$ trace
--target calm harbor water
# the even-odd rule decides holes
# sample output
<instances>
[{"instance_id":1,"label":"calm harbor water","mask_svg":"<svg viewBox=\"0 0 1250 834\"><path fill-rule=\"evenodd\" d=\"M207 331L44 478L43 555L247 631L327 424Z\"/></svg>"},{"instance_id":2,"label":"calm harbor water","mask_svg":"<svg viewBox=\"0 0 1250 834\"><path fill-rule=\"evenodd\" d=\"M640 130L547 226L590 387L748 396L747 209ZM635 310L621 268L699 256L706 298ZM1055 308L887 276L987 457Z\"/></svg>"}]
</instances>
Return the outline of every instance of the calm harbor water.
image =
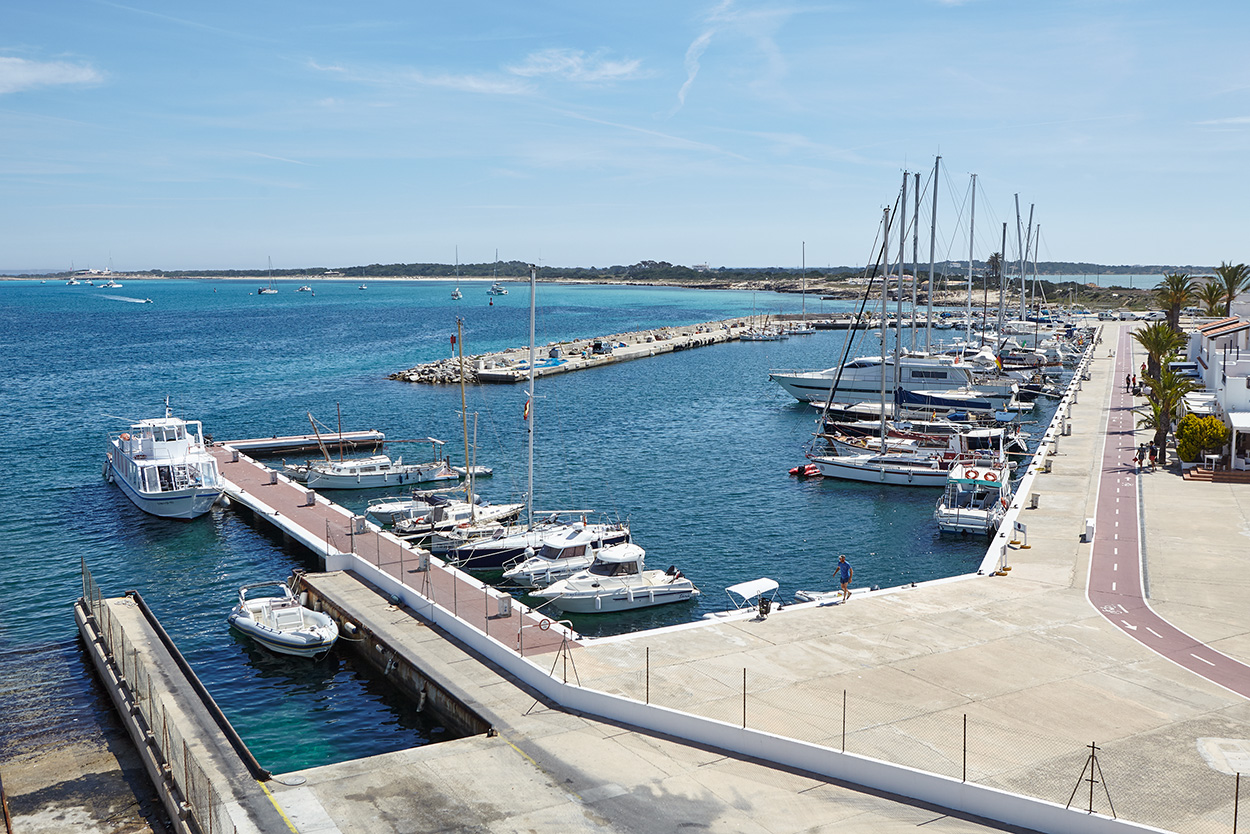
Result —
<instances>
[{"instance_id":1,"label":"calm harbor water","mask_svg":"<svg viewBox=\"0 0 1250 834\"><path fill-rule=\"evenodd\" d=\"M132 420L160 415L166 395L179 415L199 420L216 439L307 433L309 413L331 426L341 405L345 429L377 428L396 439L439 436L458 459L463 456L459 387L433 388L389 381L386 374L447 355L460 316L470 354L520 345L528 340L528 287L518 283L488 305L487 282L463 282L464 300L451 302L449 282L317 283L314 293L295 293L295 283L280 283L278 296L256 296L254 281L124 281L119 290L34 281L0 282L0 344L7 373L0 400L7 427L0 492L7 567L0 575L0 759L74 738L90 713L107 708L79 651L71 604L81 594L80 565L84 560L107 596L139 589L259 759L275 773L437 741L441 732L345 651L318 663L269 656L229 630L224 622L240 584L319 565L246 517L221 509L188 524L145 516L100 477L105 435ZM584 634L600 634L684 622L727 606L725 586L764 575L780 581L784 600L799 588L828 589L839 552L855 563L856 586L887 586L966 573L979 565L986 542L939 535L930 518L938 493L789 477L814 429L814 414L767 379L769 368L828 367L839 358L845 333L826 331L781 342L731 343L540 380L535 411L535 507L586 508L629 522L652 567L679 566L705 592L696 603L574 620ZM538 296L538 343L799 308L799 297L745 292L542 284ZM469 388L470 426L477 415L478 462L496 470L478 489L491 500L518 500L527 482L522 385ZM380 492L330 494L356 511ZM852 305L807 299L809 313L841 311ZM430 447L395 445L389 452L419 459Z\"/></svg>"}]
</instances>

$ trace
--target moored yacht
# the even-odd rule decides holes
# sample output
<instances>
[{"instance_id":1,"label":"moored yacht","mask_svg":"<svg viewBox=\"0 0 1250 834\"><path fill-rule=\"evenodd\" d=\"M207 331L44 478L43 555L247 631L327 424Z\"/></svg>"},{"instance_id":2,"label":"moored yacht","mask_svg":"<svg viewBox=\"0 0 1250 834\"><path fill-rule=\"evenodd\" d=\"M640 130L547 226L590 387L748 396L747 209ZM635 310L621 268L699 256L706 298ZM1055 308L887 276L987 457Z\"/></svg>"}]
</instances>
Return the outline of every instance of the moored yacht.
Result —
<instances>
[{"instance_id":1,"label":"moored yacht","mask_svg":"<svg viewBox=\"0 0 1250 834\"><path fill-rule=\"evenodd\" d=\"M883 368L887 379L893 378L894 366L893 359L864 356L821 371L803 371L773 370L768 376L798 400L807 402L828 400L836 380L836 395L840 401L877 398L881 391ZM976 383L970 368L950 357L936 356L902 356L900 363L899 386L909 390L942 391L954 389L975 389Z\"/></svg>"},{"instance_id":2,"label":"moored yacht","mask_svg":"<svg viewBox=\"0 0 1250 834\"><path fill-rule=\"evenodd\" d=\"M1006 462L995 465L983 462L967 461L951 468L945 491L935 507L934 518L941 532L994 534L1011 503L1011 470Z\"/></svg>"},{"instance_id":3,"label":"moored yacht","mask_svg":"<svg viewBox=\"0 0 1250 834\"><path fill-rule=\"evenodd\" d=\"M641 548L619 545L601 550L591 567L535 592L533 596L546 600L562 611L576 613L610 613L690 600L700 594L692 581L673 566L666 570L644 570Z\"/></svg>"},{"instance_id":4,"label":"moored yacht","mask_svg":"<svg viewBox=\"0 0 1250 834\"><path fill-rule=\"evenodd\" d=\"M167 401L165 417L143 420L132 424L128 431L109 434L103 475L119 487L139 508L151 514L167 518L192 519L208 511L222 494L222 484L215 459L206 449L201 421L187 421L173 416Z\"/></svg>"},{"instance_id":5,"label":"moored yacht","mask_svg":"<svg viewBox=\"0 0 1250 834\"><path fill-rule=\"evenodd\" d=\"M514 564L503 572L504 581L520 587L536 588L545 587L591 566L603 544L582 524L577 523L546 538L537 553ZM640 560L644 555L641 547L630 542L607 546L635 549Z\"/></svg>"},{"instance_id":6,"label":"moored yacht","mask_svg":"<svg viewBox=\"0 0 1250 834\"><path fill-rule=\"evenodd\" d=\"M417 484L459 479L458 474L443 460L414 464L404 464L402 457L392 460L388 455L383 454L362 458L322 461L316 461L308 464L303 481L309 488L324 489L359 489L380 488L408 484Z\"/></svg>"}]
</instances>

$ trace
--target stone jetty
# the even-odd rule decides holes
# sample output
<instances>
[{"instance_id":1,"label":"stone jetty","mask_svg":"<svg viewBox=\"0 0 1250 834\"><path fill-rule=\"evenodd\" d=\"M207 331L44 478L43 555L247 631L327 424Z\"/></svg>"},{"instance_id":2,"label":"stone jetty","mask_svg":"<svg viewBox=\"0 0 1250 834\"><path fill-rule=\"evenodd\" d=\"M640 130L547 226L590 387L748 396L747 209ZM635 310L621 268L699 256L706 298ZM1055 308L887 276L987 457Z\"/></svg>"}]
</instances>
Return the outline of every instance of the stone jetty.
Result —
<instances>
[{"instance_id":1,"label":"stone jetty","mask_svg":"<svg viewBox=\"0 0 1250 834\"><path fill-rule=\"evenodd\" d=\"M601 337L548 343L535 349L535 376L543 376L601 366L618 362L735 340L748 329L762 326L764 317L744 317L677 327L665 327ZM473 355L464 357L464 375L466 383L513 383L528 380L529 347L525 346L494 353ZM389 379L426 384L459 384L461 376L460 357L450 357L391 374Z\"/></svg>"}]
</instances>

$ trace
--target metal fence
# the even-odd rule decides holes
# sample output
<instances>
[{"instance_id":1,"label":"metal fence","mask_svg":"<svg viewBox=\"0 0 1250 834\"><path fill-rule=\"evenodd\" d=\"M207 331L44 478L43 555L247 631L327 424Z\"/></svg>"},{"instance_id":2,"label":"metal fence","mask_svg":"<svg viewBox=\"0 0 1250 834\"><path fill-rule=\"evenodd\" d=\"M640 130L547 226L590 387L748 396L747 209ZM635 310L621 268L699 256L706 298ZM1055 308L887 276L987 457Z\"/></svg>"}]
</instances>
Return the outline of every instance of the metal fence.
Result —
<instances>
[{"instance_id":1,"label":"metal fence","mask_svg":"<svg viewBox=\"0 0 1250 834\"><path fill-rule=\"evenodd\" d=\"M1195 746L1190 757L1177 757L1175 728L1156 728L1111 739L1080 739L1082 716L1065 712L1066 704L1057 704L1053 714L1022 716L1014 713L1011 693L975 705L951 691L945 703L917 703L935 695L906 692L907 679L899 678L900 702L887 704L803 675L767 674L713 660L694 661L676 654L663 655L645 646L623 667L619 645L610 656L583 649L570 650L565 682L761 731L1041 799L1069 807L1188 834L1236 834L1240 788L1240 775L1215 770ZM1192 735L1210 734L1232 739L1250 739L1250 714L1228 710L1194 721ZM918 695L911 704L902 702L910 694Z\"/></svg>"},{"instance_id":2,"label":"metal fence","mask_svg":"<svg viewBox=\"0 0 1250 834\"><path fill-rule=\"evenodd\" d=\"M182 795L190 815L203 834L238 834L224 802L195 758L187 741L178 730L164 696L144 662L144 658L128 637L112 611L112 605L136 605L131 599L115 600L111 603L105 601L85 562L82 567L83 600L95 621L113 668L128 691L147 729L147 741L156 751L168 779L172 780Z\"/></svg>"}]
</instances>

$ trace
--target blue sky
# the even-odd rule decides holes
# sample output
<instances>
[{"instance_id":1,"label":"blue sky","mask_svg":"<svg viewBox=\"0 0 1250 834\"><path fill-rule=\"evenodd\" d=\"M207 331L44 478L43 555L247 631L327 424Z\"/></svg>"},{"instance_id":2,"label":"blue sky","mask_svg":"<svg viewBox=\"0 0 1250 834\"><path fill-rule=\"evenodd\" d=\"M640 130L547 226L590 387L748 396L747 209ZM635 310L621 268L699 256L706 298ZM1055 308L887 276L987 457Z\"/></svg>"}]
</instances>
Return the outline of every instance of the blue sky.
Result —
<instances>
[{"instance_id":1,"label":"blue sky","mask_svg":"<svg viewBox=\"0 0 1250 834\"><path fill-rule=\"evenodd\" d=\"M1250 260L1243 236L1250 127L1250 66L1244 55L1250 5L1243 2L928 0L817 2L374 2L97 2L10 0L0 12L0 268L250 268L430 261L516 259L563 266L629 264L645 259L718 266L798 266L803 241L809 266L865 263L883 207L894 202L903 170L920 171L927 190L936 154L940 154L937 258L966 259L969 173L978 174L976 257L998 250L1002 223L1009 223L1008 257L1016 258L1014 194L1041 226L1040 259L1123 264L1201 264ZM927 262L930 196L925 194L921 253Z\"/></svg>"}]
</instances>

